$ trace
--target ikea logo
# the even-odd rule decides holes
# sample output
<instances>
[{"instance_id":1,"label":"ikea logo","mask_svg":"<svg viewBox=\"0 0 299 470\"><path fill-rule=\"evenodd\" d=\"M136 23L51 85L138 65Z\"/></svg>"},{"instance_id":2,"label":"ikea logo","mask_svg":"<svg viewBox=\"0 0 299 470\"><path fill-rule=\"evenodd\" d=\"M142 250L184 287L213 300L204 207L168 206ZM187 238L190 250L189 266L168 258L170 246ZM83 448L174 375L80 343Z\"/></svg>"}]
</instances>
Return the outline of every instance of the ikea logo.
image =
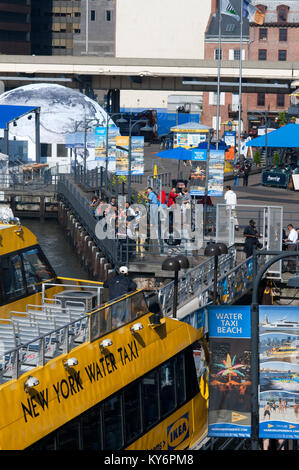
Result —
<instances>
[{"instance_id":1,"label":"ikea logo","mask_svg":"<svg viewBox=\"0 0 299 470\"><path fill-rule=\"evenodd\" d=\"M187 412L186 414L177 420L167 428L167 432L168 448L170 450L174 449L183 442L189 437L189 413Z\"/></svg>"}]
</instances>

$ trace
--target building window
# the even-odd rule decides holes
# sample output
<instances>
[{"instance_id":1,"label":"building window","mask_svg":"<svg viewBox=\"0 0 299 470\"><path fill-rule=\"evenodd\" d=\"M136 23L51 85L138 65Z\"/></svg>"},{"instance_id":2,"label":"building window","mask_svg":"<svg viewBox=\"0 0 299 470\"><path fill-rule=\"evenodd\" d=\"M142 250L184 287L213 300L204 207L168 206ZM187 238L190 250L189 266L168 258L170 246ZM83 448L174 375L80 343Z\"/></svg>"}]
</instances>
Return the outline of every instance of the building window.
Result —
<instances>
[{"instance_id":1,"label":"building window","mask_svg":"<svg viewBox=\"0 0 299 470\"><path fill-rule=\"evenodd\" d=\"M218 60L219 54L219 50L218 48L214 50L214 59L217 60ZM220 49L220 60L224 59L223 58L222 49Z\"/></svg>"},{"instance_id":2,"label":"building window","mask_svg":"<svg viewBox=\"0 0 299 470\"><path fill-rule=\"evenodd\" d=\"M287 59L287 51L285 50L279 50L278 53L278 60L281 61L286 61Z\"/></svg>"},{"instance_id":3,"label":"building window","mask_svg":"<svg viewBox=\"0 0 299 470\"><path fill-rule=\"evenodd\" d=\"M259 49L258 52L258 60L262 61L266 61L267 59L267 50L265 49Z\"/></svg>"},{"instance_id":4,"label":"building window","mask_svg":"<svg viewBox=\"0 0 299 470\"><path fill-rule=\"evenodd\" d=\"M287 41L287 29L285 28L281 29L279 29L279 41Z\"/></svg>"},{"instance_id":5,"label":"building window","mask_svg":"<svg viewBox=\"0 0 299 470\"><path fill-rule=\"evenodd\" d=\"M278 22L286 22L288 17L288 7L286 6L281 6L276 10L278 11L277 16L278 14L277 18Z\"/></svg>"},{"instance_id":6,"label":"building window","mask_svg":"<svg viewBox=\"0 0 299 470\"><path fill-rule=\"evenodd\" d=\"M258 93L257 98L257 105L260 106L265 106L265 94L263 93Z\"/></svg>"},{"instance_id":7,"label":"building window","mask_svg":"<svg viewBox=\"0 0 299 470\"><path fill-rule=\"evenodd\" d=\"M106 10L106 21L110 22L111 20L112 22L112 11L110 10Z\"/></svg>"},{"instance_id":8,"label":"building window","mask_svg":"<svg viewBox=\"0 0 299 470\"><path fill-rule=\"evenodd\" d=\"M277 106L280 107L284 107L285 105L285 96L282 94L278 94L277 97Z\"/></svg>"},{"instance_id":9,"label":"building window","mask_svg":"<svg viewBox=\"0 0 299 470\"><path fill-rule=\"evenodd\" d=\"M95 21L96 19L96 12L95 10L91 10L90 13L90 21Z\"/></svg>"},{"instance_id":10,"label":"building window","mask_svg":"<svg viewBox=\"0 0 299 470\"><path fill-rule=\"evenodd\" d=\"M267 38L267 31L269 31L265 28L260 28L259 31L259 39L262 40L266 40Z\"/></svg>"}]
</instances>

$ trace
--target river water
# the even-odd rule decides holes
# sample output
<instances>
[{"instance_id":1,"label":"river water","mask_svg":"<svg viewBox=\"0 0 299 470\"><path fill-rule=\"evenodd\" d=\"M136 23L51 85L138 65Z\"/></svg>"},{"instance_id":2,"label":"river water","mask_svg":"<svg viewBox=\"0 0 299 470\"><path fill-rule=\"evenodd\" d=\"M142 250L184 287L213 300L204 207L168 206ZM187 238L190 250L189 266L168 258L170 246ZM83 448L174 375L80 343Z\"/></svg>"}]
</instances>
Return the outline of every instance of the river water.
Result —
<instances>
[{"instance_id":1,"label":"river water","mask_svg":"<svg viewBox=\"0 0 299 470\"><path fill-rule=\"evenodd\" d=\"M24 226L31 230L37 238L40 245L57 275L61 276L85 279L89 279L88 275L82 266L66 237L63 229L59 224L57 220L53 220L51 219L43 221L38 219L27 219L25 218L20 220Z\"/></svg>"}]
</instances>

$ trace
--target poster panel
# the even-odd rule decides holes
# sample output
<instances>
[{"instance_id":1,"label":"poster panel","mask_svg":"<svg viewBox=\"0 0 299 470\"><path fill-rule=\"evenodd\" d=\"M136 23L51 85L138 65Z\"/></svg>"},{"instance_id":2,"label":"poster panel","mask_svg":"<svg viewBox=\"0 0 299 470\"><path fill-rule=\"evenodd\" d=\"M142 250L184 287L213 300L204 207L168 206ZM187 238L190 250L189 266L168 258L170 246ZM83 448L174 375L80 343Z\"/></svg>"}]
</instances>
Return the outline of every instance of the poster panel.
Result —
<instances>
[{"instance_id":1,"label":"poster panel","mask_svg":"<svg viewBox=\"0 0 299 470\"><path fill-rule=\"evenodd\" d=\"M103 127L95 127L95 160L97 160L101 166L106 166L106 144L107 140L106 138L107 130L107 126ZM116 164L116 138L119 134L119 128L113 124L110 124L108 130L108 171L115 172Z\"/></svg>"},{"instance_id":2,"label":"poster panel","mask_svg":"<svg viewBox=\"0 0 299 470\"><path fill-rule=\"evenodd\" d=\"M225 150L210 150L209 172L208 177L208 195L213 196L222 196L223 194L224 175L225 157Z\"/></svg>"},{"instance_id":3,"label":"poster panel","mask_svg":"<svg viewBox=\"0 0 299 470\"><path fill-rule=\"evenodd\" d=\"M287 439L299 439L299 306L259 306L260 372L259 403L259 438Z\"/></svg>"},{"instance_id":4,"label":"poster panel","mask_svg":"<svg viewBox=\"0 0 299 470\"><path fill-rule=\"evenodd\" d=\"M251 436L251 341L250 306L220 305L218 306L208 306L208 325L211 356L209 380L209 402L208 435L215 437L230 437L247 438Z\"/></svg>"},{"instance_id":5,"label":"poster panel","mask_svg":"<svg viewBox=\"0 0 299 470\"><path fill-rule=\"evenodd\" d=\"M116 166L115 171L117 175L128 175L129 167L129 136L116 136ZM131 175L142 175L144 172L144 136L131 136Z\"/></svg>"},{"instance_id":6,"label":"poster panel","mask_svg":"<svg viewBox=\"0 0 299 470\"><path fill-rule=\"evenodd\" d=\"M204 195L205 193L206 176L207 154L207 150L200 150L192 149L192 169L190 177L190 195L197 196Z\"/></svg>"}]
</instances>

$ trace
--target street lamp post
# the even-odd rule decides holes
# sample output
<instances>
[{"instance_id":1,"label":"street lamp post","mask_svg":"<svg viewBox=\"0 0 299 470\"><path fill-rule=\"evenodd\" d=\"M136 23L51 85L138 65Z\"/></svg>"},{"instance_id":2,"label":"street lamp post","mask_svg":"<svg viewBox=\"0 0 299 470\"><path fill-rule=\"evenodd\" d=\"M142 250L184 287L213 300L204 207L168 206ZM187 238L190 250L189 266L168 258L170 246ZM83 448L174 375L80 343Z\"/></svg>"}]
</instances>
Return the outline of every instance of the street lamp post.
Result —
<instances>
[{"instance_id":1,"label":"street lamp post","mask_svg":"<svg viewBox=\"0 0 299 470\"><path fill-rule=\"evenodd\" d=\"M174 281L173 304L173 318L176 318L177 314L178 294L178 272L182 269L188 269L189 267L189 263L188 258L183 255L179 255L175 257L168 256L163 262L162 265L162 270L170 271L174 272Z\"/></svg>"},{"instance_id":2,"label":"street lamp post","mask_svg":"<svg viewBox=\"0 0 299 470\"><path fill-rule=\"evenodd\" d=\"M130 117L129 124L129 139L128 166L128 202L131 202L131 170L132 150L132 131L133 127L139 123L143 123L146 121L144 120L138 120L133 122L133 125ZM145 126L140 128L140 130L144 131L148 131L152 130L152 128L146 124Z\"/></svg>"},{"instance_id":3,"label":"street lamp post","mask_svg":"<svg viewBox=\"0 0 299 470\"><path fill-rule=\"evenodd\" d=\"M109 159L108 161L109 153L109 122L114 116L121 115L121 118L116 121L118 123L123 123L128 122L123 118L122 117L122 113L117 113L109 114L107 111L106 122L106 140L105 159L105 164L106 174L108 174L108 167Z\"/></svg>"},{"instance_id":4,"label":"street lamp post","mask_svg":"<svg viewBox=\"0 0 299 470\"><path fill-rule=\"evenodd\" d=\"M275 256L267 262L255 275L253 284L251 308L251 374L252 390L251 397L252 401L251 416L251 446L252 450L258 450L259 428L259 405L258 398L259 376L259 314L258 291L260 282L265 272L274 264L278 261L292 256L299 257L299 252L293 252L291 256L289 252L259 250L258 251L254 250L253 257L255 265L257 265L256 258L261 255Z\"/></svg>"},{"instance_id":5,"label":"street lamp post","mask_svg":"<svg viewBox=\"0 0 299 470\"><path fill-rule=\"evenodd\" d=\"M213 304L217 305L219 300L218 291L218 257L223 254L227 254L228 253L228 249L226 243L222 243L218 242L220 243L212 243L207 245L204 251L204 255L207 256L213 256L214 258L214 272L213 293Z\"/></svg>"}]
</instances>

